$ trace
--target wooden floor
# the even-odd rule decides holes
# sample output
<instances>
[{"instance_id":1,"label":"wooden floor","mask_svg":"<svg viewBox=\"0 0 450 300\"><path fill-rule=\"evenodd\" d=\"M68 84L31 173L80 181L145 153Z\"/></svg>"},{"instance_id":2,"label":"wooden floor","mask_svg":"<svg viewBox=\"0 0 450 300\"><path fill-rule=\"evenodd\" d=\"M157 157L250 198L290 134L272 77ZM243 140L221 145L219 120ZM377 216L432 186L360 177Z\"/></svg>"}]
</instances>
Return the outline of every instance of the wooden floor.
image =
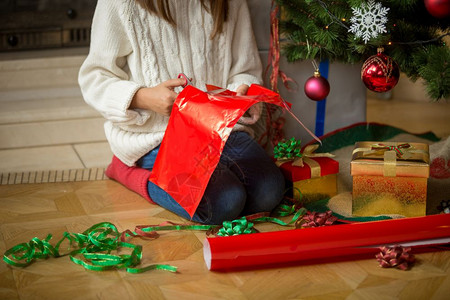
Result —
<instances>
[{"instance_id":1,"label":"wooden floor","mask_svg":"<svg viewBox=\"0 0 450 300\"><path fill-rule=\"evenodd\" d=\"M37 262L23 269L9 267L5 263L0 264L0 299L447 299L450 291L450 252L436 252L416 255L418 262L410 271L380 268L375 259L303 266L295 266L224 273L208 271L203 259L202 244L205 237L205 232L180 231L172 232L166 231L156 240L146 241L134 238L132 242L144 245L142 266L154 263L166 263L178 267L178 273L156 270L140 274L129 274L123 270L98 272L86 270L70 261L68 257L51 258ZM185 222L178 217L154 205L149 204L136 194L128 191L115 182L108 180L97 181L17 185L1 185L0 208L0 250L4 251L17 244L28 241L34 237L45 238L48 233L53 233L55 242L60 239L64 231L80 233L94 224L107 221L116 225L119 230L132 229L137 225L158 224L164 221ZM281 230L277 225L265 225L261 230Z\"/></svg>"},{"instance_id":2,"label":"wooden floor","mask_svg":"<svg viewBox=\"0 0 450 300\"><path fill-rule=\"evenodd\" d=\"M130 274L123 270L113 270L100 272L90 271L71 262L68 257L52 258L37 261L28 267L21 269L0 262L0 299L243 299L447 299L450 292L450 251L416 254L417 262L410 271L380 268L375 258L360 260L308 265L297 265L229 272L209 272L203 260L203 242L206 236L204 232L184 231L160 231L160 237L154 240L132 239L131 243L143 245L142 267L157 263L169 264L178 267L178 273L156 270L140 274ZM120 231L134 229L136 225L155 225L167 221L182 223L187 222L160 207L148 203L141 197L111 180L95 177L90 180L47 183L10 184L0 185L0 251L4 252L14 246L37 237L43 240L50 232L54 236L53 245L61 238L64 232L79 233L100 222L110 222L116 225ZM262 231L286 230L280 226L271 224L260 224L256 227Z\"/></svg>"}]
</instances>

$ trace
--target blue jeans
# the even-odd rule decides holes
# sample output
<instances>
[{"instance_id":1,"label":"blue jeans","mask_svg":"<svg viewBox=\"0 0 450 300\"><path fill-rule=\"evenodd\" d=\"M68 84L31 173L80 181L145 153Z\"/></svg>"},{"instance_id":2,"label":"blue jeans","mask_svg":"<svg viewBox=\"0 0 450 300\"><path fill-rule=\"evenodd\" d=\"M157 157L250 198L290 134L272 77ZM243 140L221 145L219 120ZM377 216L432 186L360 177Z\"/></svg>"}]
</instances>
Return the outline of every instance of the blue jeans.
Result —
<instances>
[{"instance_id":1,"label":"blue jeans","mask_svg":"<svg viewBox=\"0 0 450 300\"><path fill-rule=\"evenodd\" d=\"M285 181L281 172L264 150L246 132L232 132L226 143L219 162L211 177L201 201L192 219L197 222L208 224L220 224L227 220L233 220L241 216L261 212L267 212L272 210L279 204L283 197L285 185ZM148 192L153 201L170 211L187 219L191 219L189 215L169 194L153 183L149 181L148 186ZM138 162L138 166L152 170L159 148L159 146L141 158Z\"/></svg>"}]
</instances>

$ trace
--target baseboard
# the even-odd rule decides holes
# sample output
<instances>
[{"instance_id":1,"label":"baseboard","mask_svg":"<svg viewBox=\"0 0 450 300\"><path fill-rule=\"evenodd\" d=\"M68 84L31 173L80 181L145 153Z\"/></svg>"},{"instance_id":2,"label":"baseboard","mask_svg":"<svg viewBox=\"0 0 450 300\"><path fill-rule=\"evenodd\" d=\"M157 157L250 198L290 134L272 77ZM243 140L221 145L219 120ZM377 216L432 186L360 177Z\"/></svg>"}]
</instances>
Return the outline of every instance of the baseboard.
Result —
<instances>
[{"instance_id":1,"label":"baseboard","mask_svg":"<svg viewBox=\"0 0 450 300\"><path fill-rule=\"evenodd\" d=\"M59 170L41 171L21 172L13 173L15 172L3 173L0 174L0 185L26 184L43 183L73 182L84 181L105 180L109 178L104 174L106 168L89 168L85 169L79 169Z\"/></svg>"}]
</instances>

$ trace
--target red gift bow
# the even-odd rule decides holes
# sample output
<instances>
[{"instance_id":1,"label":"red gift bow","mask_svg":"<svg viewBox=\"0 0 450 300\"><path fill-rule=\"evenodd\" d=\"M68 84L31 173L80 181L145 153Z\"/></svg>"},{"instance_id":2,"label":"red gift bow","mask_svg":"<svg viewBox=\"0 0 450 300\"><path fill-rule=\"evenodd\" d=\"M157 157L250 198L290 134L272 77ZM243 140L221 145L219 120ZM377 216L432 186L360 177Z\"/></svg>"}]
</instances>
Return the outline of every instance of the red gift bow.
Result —
<instances>
[{"instance_id":1,"label":"red gift bow","mask_svg":"<svg viewBox=\"0 0 450 300\"><path fill-rule=\"evenodd\" d=\"M407 270L415 261L414 255L410 254L411 248L409 247L403 247L399 245L396 245L391 247L387 246L380 247L380 253L376 254L376 258L380 264L381 267L386 268L394 267L403 270Z\"/></svg>"},{"instance_id":2,"label":"red gift bow","mask_svg":"<svg viewBox=\"0 0 450 300\"><path fill-rule=\"evenodd\" d=\"M307 228L323 226L329 226L334 224L338 219L338 218L332 215L332 211L331 210L329 211L320 213L316 212L308 212L300 219L296 222L296 228Z\"/></svg>"}]
</instances>

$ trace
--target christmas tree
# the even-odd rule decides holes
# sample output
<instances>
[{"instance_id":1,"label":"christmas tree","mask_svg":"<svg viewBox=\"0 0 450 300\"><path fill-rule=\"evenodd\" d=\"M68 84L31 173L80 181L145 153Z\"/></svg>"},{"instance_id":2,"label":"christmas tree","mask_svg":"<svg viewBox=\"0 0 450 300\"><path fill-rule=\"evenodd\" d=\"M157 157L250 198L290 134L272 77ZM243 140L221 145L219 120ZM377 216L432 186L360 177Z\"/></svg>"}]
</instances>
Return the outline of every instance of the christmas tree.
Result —
<instances>
[{"instance_id":1,"label":"christmas tree","mask_svg":"<svg viewBox=\"0 0 450 300\"><path fill-rule=\"evenodd\" d=\"M450 97L450 49L445 40L450 34L450 15L449 0L440 1L446 3L444 9L437 7L438 16L432 9L436 11L436 7L424 6L424 0L333 0L329 1L317 0L275 0L281 11L279 15L282 47L282 53L288 61L307 60L321 61L326 60L347 63L363 62L377 53L378 48L383 47L385 54L393 59L398 65L401 71L414 81L419 78L423 78L429 97L437 100Z\"/></svg>"}]
</instances>

